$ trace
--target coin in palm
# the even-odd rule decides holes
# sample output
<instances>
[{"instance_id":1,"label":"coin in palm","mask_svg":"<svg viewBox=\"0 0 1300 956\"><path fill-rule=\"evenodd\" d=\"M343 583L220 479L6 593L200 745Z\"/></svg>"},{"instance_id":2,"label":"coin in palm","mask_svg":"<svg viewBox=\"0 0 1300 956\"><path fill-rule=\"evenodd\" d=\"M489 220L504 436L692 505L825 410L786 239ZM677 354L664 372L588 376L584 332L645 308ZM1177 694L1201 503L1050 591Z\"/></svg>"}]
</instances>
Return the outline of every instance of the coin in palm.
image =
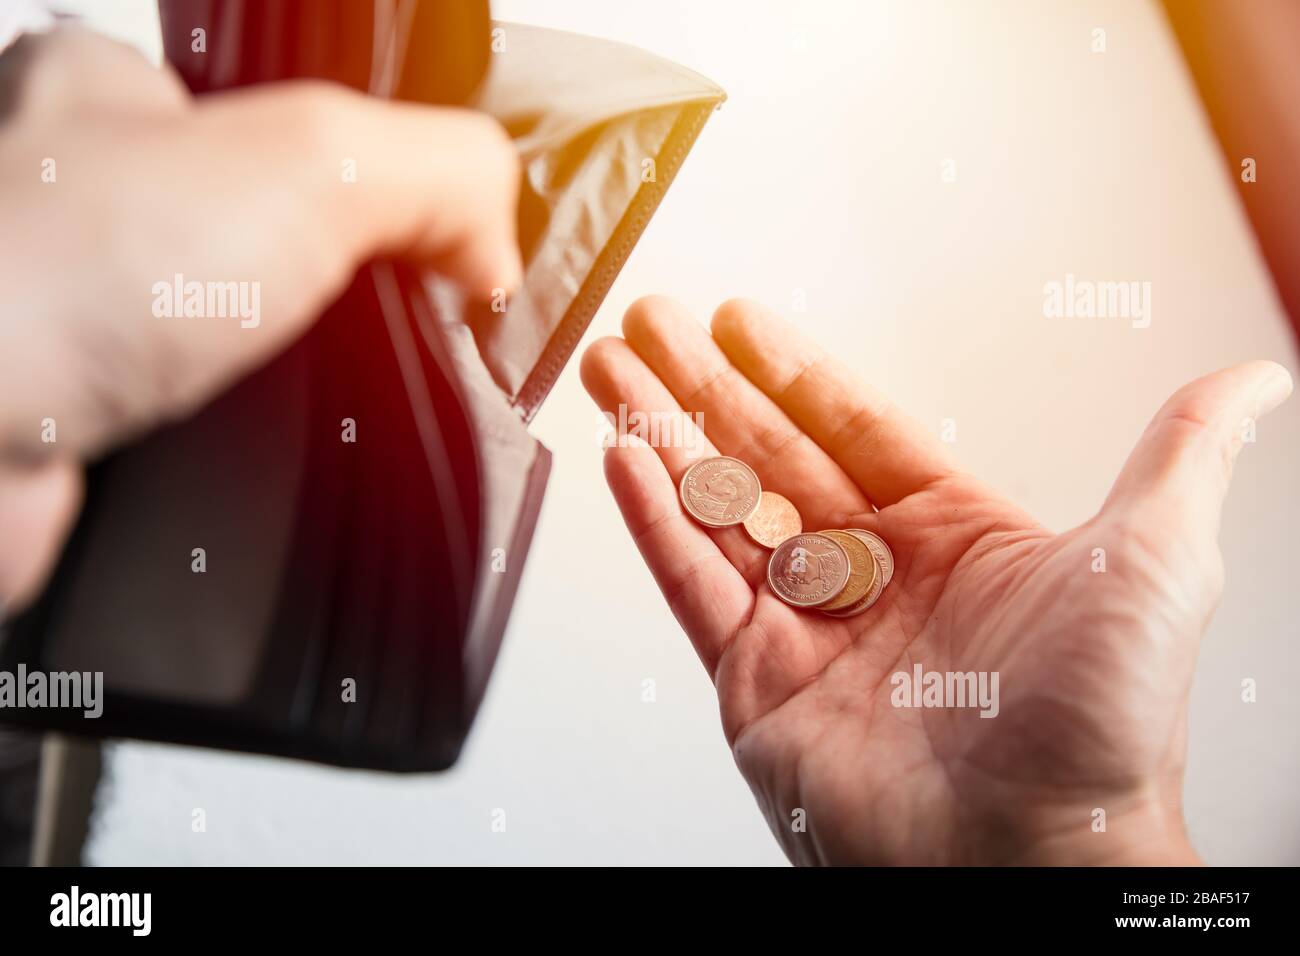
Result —
<instances>
[{"instance_id":1,"label":"coin in palm","mask_svg":"<svg viewBox=\"0 0 1300 956\"><path fill-rule=\"evenodd\" d=\"M888 585L893 576L895 564L891 549L879 535L862 529L847 529L850 534L858 538L870 549L880 567L883 577L882 587Z\"/></svg>"},{"instance_id":2,"label":"coin in palm","mask_svg":"<svg viewBox=\"0 0 1300 956\"><path fill-rule=\"evenodd\" d=\"M854 605L868 594L874 584L877 573L877 564L871 552L863 541L846 531L838 530L829 530L820 532L842 546L849 557L849 576L845 586L840 593L819 607L828 612L839 610Z\"/></svg>"},{"instance_id":3,"label":"coin in palm","mask_svg":"<svg viewBox=\"0 0 1300 956\"><path fill-rule=\"evenodd\" d=\"M802 521L799 512L791 502L780 494L764 490L761 494L758 508L742 523L750 538L763 547L774 549L784 540L802 531Z\"/></svg>"},{"instance_id":4,"label":"coin in palm","mask_svg":"<svg viewBox=\"0 0 1300 956\"><path fill-rule=\"evenodd\" d=\"M700 523L715 528L727 527L743 523L760 505L761 487L757 476L747 464L735 458L719 456L705 459L692 465L682 477L679 490L682 503L689 514Z\"/></svg>"},{"instance_id":5,"label":"coin in palm","mask_svg":"<svg viewBox=\"0 0 1300 956\"><path fill-rule=\"evenodd\" d=\"M786 603L798 607L815 607L830 600L840 593L849 580L849 557L843 546L828 536L816 533L802 533L786 539L774 551L768 563L768 582L774 593Z\"/></svg>"}]
</instances>

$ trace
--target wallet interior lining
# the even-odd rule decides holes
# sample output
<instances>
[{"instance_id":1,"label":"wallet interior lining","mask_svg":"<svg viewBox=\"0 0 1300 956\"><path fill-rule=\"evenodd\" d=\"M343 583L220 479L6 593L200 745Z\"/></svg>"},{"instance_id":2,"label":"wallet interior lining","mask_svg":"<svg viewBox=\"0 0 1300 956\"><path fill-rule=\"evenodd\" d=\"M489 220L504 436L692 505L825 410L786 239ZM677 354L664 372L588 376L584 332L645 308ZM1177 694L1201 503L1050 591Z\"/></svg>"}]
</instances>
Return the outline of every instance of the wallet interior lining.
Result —
<instances>
[{"instance_id":1,"label":"wallet interior lining","mask_svg":"<svg viewBox=\"0 0 1300 956\"><path fill-rule=\"evenodd\" d=\"M517 141L525 166L519 227L525 255L525 281L502 312L482 306L467 316L489 372L525 422L532 418L567 361L712 110L726 97L720 88L694 72L634 48L557 31L514 24L500 24L507 45L504 55L496 57L478 105L498 118Z\"/></svg>"}]
</instances>

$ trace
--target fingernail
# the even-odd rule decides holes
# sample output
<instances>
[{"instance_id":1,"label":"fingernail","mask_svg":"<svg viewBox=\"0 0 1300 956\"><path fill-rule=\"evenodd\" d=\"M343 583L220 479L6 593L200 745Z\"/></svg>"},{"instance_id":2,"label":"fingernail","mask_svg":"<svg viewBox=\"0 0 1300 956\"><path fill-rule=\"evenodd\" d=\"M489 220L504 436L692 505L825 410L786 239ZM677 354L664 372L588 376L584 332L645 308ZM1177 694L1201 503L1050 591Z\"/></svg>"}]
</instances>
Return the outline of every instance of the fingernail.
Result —
<instances>
[{"instance_id":1,"label":"fingernail","mask_svg":"<svg viewBox=\"0 0 1300 956\"><path fill-rule=\"evenodd\" d=\"M1279 406L1291 393L1293 389L1292 379L1288 371L1279 365L1271 376L1266 381L1260 392L1258 417L1267 414Z\"/></svg>"}]
</instances>

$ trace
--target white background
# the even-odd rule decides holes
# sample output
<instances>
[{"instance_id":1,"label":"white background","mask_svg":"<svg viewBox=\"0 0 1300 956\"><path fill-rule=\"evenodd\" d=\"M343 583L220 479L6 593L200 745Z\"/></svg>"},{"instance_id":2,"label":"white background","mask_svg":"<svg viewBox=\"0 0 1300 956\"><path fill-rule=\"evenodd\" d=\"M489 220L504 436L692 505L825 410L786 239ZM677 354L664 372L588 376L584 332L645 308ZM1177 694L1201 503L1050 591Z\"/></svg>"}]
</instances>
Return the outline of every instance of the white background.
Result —
<instances>
[{"instance_id":1,"label":"white background","mask_svg":"<svg viewBox=\"0 0 1300 956\"><path fill-rule=\"evenodd\" d=\"M690 66L722 84L731 99L712 119L593 326L592 336L616 332L621 312L640 293L671 293L705 316L724 297L747 294L789 313L801 292L808 310L793 317L929 425L955 419L958 457L1054 527L1065 528L1092 514L1145 420L1177 385L1207 370L1250 357L1270 357L1296 369L1289 333L1236 198L1231 166L1220 157L1159 7L1142 3L936 3L511 0L494 4L496 16L624 40ZM550 491L504 651L462 764L441 777L396 778L178 748L124 743L112 750L89 856L94 863L783 863L723 743L709 684L635 554L602 483L596 416L570 366L534 428L557 456ZM1239 464L1222 534L1228 589L1205 642L1194 693L1186 803L1192 840L1211 863L1300 863L1297 607L1293 542L1300 527L1300 400L1267 419ZM1083 279L1151 281L1154 322L1140 331L1122 320L1044 319L1042 285L1069 272ZM80 2L95 23L157 55L156 17L150 2ZM1258 680L1259 703L1240 702L1242 678ZM1093 28L1106 29L1107 52L1090 53ZM206 810L207 833L190 831L194 807ZM640 701L645 677L657 681L657 703ZM506 832L491 832L493 809L506 810ZM956 183L940 181L943 160L956 161Z\"/></svg>"}]
</instances>

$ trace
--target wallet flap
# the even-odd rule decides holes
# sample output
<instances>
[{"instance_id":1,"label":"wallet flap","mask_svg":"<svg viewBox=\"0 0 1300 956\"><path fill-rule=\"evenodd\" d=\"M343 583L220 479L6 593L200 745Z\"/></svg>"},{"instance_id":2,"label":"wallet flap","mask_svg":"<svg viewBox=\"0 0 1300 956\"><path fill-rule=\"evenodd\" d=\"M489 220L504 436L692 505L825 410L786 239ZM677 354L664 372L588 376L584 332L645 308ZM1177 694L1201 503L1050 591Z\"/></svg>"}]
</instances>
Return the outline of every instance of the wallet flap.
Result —
<instances>
[{"instance_id":1,"label":"wallet flap","mask_svg":"<svg viewBox=\"0 0 1300 956\"><path fill-rule=\"evenodd\" d=\"M471 320L485 364L525 422L532 418L576 346L712 110L726 98L714 83L686 68L623 44L538 27L497 23L497 41L505 45L495 58L477 105L498 118L518 143L525 167L519 217L520 241L525 260L525 281L502 312L485 305Z\"/></svg>"}]
</instances>

